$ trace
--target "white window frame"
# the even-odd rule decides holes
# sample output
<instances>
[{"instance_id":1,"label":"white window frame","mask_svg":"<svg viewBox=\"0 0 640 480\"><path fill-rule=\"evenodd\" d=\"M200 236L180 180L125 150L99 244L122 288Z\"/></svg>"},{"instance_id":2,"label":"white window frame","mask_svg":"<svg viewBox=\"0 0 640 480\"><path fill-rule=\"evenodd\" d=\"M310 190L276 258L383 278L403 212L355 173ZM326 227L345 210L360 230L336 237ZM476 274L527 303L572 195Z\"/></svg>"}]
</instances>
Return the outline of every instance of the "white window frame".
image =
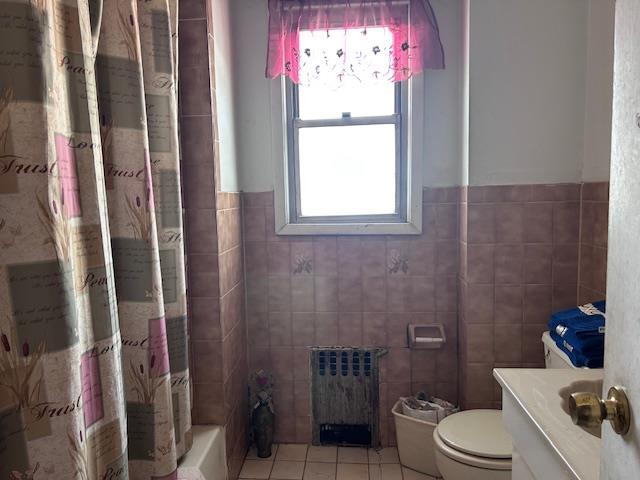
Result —
<instances>
[{"instance_id":1,"label":"white window frame","mask_svg":"<svg viewBox=\"0 0 640 480\"><path fill-rule=\"evenodd\" d=\"M424 80L422 75L417 75L406 81L402 88L402 102L404 146L395 147L404 157L401 161L403 167L400 175L406 176L406 190L402 189L401 205L406 205L406 218L390 218L388 222L382 222L375 216L347 217L315 221L311 219L298 220L293 210L295 202L290 201L296 190L290 184L290 180L295 174L290 156L292 144L287 123L288 119L287 110L291 104L287 100L292 91L289 80L283 78L271 82L271 111L272 157L274 161L274 187L275 231L277 235L361 235L372 234L405 235L420 234L422 230L422 161L423 155L422 136L424 121ZM353 117L352 122L360 121Z\"/></svg>"}]
</instances>

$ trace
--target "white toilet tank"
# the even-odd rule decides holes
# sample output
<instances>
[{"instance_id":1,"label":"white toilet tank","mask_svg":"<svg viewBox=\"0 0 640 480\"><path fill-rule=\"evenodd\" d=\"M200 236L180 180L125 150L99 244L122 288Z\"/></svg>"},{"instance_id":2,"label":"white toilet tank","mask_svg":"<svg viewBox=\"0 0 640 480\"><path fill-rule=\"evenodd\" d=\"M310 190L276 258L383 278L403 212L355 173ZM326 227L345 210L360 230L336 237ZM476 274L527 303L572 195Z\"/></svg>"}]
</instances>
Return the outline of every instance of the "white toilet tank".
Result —
<instances>
[{"instance_id":1,"label":"white toilet tank","mask_svg":"<svg viewBox=\"0 0 640 480\"><path fill-rule=\"evenodd\" d=\"M565 353L558 347L550 336L549 331L543 333L542 340L544 347L545 363L545 367L551 369L556 369L560 368L567 369L578 369L581 367L576 367Z\"/></svg>"}]
</instances>

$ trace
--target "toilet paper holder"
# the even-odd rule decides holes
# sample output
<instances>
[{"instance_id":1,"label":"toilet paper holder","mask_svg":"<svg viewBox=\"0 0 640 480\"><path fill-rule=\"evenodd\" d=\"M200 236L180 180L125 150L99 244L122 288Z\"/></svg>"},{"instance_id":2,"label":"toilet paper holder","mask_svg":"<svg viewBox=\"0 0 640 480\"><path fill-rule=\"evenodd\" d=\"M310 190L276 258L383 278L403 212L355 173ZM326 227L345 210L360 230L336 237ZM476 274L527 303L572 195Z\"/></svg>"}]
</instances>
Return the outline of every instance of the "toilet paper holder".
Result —
<instances>
[{"instance_id":1,"label":"toilet paper holder","mask_svg":"<svg viewBox=\"0 0 640 480\"><path fill-rule=\"evenodd\" d=\"M407 328L408 341L410 349L437 349L442 347L446 342L446 337L443 325L441 324L409 324Z\"/></svg>"}]
</instances>

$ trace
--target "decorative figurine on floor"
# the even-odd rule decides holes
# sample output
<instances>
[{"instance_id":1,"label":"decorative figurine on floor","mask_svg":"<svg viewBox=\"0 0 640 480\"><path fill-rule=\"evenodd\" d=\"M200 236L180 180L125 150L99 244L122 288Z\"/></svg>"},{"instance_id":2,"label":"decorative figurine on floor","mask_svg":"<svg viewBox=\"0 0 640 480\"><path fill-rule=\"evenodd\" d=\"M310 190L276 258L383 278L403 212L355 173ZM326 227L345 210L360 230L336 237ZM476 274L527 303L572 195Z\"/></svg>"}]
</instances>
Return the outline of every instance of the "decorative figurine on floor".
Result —
<instances>
[{"instance_id":1,"label":"decorative figurine on floor","mask_svg":"<svg viewBox=\"0 0 640 480\"><path fill-rule=\"evenodd\" d=\"M260 458L267 458L271 456L271 448L273 443L274 429L274 422L275 416L272 403L273 379L269 373L261 369L253 374L251 380L251 384L252 424L254 441L256 445L257 455Z\"/></svg>"}]
</instances>

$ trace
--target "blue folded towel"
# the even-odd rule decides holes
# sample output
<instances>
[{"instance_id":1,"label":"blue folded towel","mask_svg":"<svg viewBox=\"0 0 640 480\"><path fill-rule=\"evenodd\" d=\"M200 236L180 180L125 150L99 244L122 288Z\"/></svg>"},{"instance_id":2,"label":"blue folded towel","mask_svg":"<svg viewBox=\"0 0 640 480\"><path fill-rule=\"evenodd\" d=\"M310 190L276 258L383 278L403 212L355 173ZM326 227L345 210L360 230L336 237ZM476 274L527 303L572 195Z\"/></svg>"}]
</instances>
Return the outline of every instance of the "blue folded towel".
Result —
<instances>
[{"instance_id":1,"label":"blue folded towel","mask_svg":"<svg viewBox=\"0 0 640 480\"><path fill-rule=\"evenodd\" d=\"M604 335L593 335L585 337L577 337L573 331L567 331L564 336L553 334L551 336L557 345L561 347L565 346L568 350L577 350L586 355L592 355L596 356L604 353Z\"/></svg>"},{"instance_id":2,"label":"blue folded towel","mask_svg":"<svg viewBox=\"0 0 640 480\"><path fill-rule=\"evenodd\" d=\"M586 353L577 348L575 348L566 341L561 339L556 341L556 344L569 358L573 364L577 367L602 368L604 359L604 344L600 350L591 350L590 352Z\"/></svg>"},{"instance_id":3,"label":"blue folded towel","mask_svg":"<svg viewBox=\"0 0 640 480\"><path fill-rule=\"evenodd\" d=\"M565 310L553 314L548 323L550 335L558 347L568 355L574 365L580 367L599 368L603 366L604 348L605 320L606 303L603 301Z\"/></svg>"},{"instance_id":4,"label":"blue folded towel","mask_svg":"<svg viewBox=\"0 0 640 480\"><path fill-rule=\"evenodd\" d=\"M572 343L571 341L556 335L552 337L559 349L566 353L575 366L580 367L600 368L604 357L604 338L592 338L587 342Z\"/></svg>"},{"instance_id":5,"label":"blue folded towel","mask_svg":"<svg viewBox=\"0 0 640 480\"><path fill-rule=\"evenodd\" d=\"M554 313L548 323L550 332L557 332L557 327L560 326L573 329L579 336L586 334L596 333L603 334L605 325L606 301L600 301Z\"/></svg>"},{"instance_id":6,"label":"blue folded towel","mask_svg":"<svg viewBox=\"0 0 640 480\"><path fill-rule=\"evenodd\" d=\"M602 368L604 363L604 354L597 356L585 355L577 350L569 351L566 349L561 347L562 349L567 355L573 364L577 367L598 368Z\"/></svg>"}]
</instances>

